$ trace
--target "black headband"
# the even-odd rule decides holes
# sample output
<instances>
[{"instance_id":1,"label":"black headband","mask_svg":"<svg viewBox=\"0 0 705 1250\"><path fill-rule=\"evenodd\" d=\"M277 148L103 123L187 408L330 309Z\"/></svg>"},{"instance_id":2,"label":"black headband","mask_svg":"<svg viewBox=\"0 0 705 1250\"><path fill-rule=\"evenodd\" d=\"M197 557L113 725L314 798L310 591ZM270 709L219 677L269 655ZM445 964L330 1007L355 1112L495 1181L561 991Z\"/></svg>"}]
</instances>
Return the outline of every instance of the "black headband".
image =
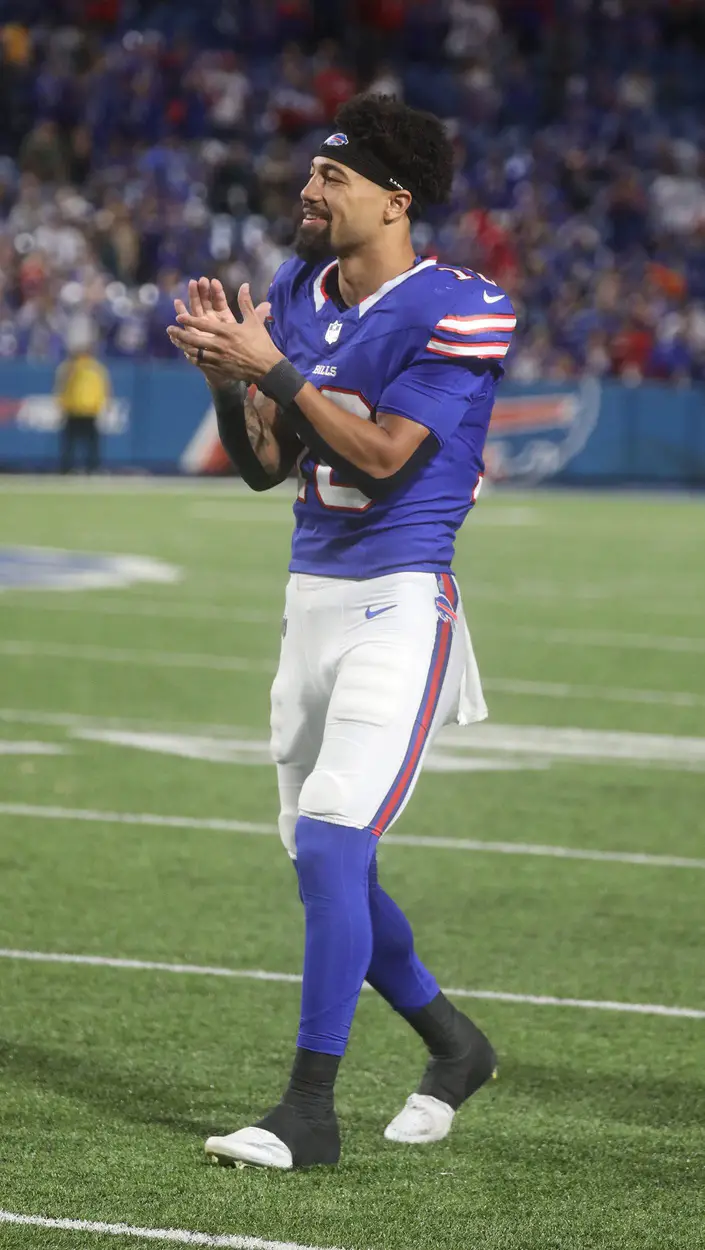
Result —
<instances>
[{"instance_id":1,"label":"black headband","mask_svg":"<svg viewBox=\"0 0 705 1250\"><path fill-rule=\"evenodd\" d=\"M327 157L353 170L386 190L408 190L412 195L412 201L407 211L409 216L414 221L422 212L421 205L412 189L395 178L383 161L362 144L342 132L338 132L332 135L322 143L318 154L323 157Z\"/></svg>"}]
</instances>

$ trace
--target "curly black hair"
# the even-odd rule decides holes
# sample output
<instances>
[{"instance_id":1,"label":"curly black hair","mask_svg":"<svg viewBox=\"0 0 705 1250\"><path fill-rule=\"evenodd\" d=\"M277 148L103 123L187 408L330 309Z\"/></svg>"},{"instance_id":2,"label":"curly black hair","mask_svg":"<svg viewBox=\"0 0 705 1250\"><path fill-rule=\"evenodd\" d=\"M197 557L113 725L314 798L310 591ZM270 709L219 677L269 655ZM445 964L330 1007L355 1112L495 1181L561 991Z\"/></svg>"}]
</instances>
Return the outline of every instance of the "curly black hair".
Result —
<instances>
[{"instance_id":1,"label":"curly black hair","mask_svg":"<svg viewBox=\"0 0 705 1250\"><path fill-rule=\"evenodd\" d=\"M442 123L435 115L409 107L392 96L363 93L353 97L339 108L335 117L335 127L367 147L423 205L446 203L449 198L453 179L453 148Z\"/></svg>"}]
</instances>

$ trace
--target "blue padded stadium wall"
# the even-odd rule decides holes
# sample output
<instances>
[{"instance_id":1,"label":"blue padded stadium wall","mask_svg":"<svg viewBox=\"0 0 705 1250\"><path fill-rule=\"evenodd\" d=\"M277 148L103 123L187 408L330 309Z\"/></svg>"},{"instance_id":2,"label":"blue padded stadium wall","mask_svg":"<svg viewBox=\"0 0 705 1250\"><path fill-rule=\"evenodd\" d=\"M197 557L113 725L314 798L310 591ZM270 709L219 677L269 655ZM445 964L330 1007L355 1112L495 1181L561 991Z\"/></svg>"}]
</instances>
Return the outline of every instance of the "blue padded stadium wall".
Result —
<instances>
[{"instance_id":1,"label":"blue padded stadium wall","mask_svg":"<svg viewBox=\"0 0 705 1250\"><path fill-rule=\"evenodd\" d=\"M588 485L705 486L705 386L697 384L680 390L659 382L630 387L618 382L520 385L508 381L501 389L492 425L487 457L490 475L500 480ZM114 471L184 472L183 455L201 428L206 432L209 397L201 378L185 366L147 362L109 365L114 399L106 424L103 446L105 466ZM54 471L58 458L58 416L52 398L53 368L26 363L7 363L0 365L0 471ZM190 466L197 471L206 466L197 459Z\"/></svg>"}]
</instances>

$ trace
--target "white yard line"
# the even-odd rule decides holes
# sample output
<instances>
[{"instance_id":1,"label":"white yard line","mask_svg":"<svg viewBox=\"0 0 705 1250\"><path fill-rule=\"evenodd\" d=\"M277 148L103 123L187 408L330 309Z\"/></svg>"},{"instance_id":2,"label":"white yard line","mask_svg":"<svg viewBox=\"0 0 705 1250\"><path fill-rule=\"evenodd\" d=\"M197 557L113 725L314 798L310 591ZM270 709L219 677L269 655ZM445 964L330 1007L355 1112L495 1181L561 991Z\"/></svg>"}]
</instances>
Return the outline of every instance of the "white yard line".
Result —
<instances>
[{"instance_id":1,"label":"white yard line","mask_svg":"<svg viewBox=\"0 0 705 1250\"><path fill-rule=\"evenodd\" d=\"M491 842L420 835L385 833L382 845L525 856L630 864L637 866L705 870L705 859L594 849L582 849L562 846L504 842ZM278 837L278 830L275 824L145 813L103 811L3 802L0 806L0 816L106 824L131 825L164 828L204 830Z\"/></svg>"},{"instance_id":2,"label":"white yard line","mask_svg":"<svg viewBox=\"0 0 705 1250\"><path fill-rule=\"evenodd\" d=\"M114 968L119 970L148 971L260 981L279 983L299 984L302 978L300 974L291 974L249 969L233 969L215 966L208 966L96 956L0 948L0 959L45 963Z\"/></svg>"},{"instance_id":3,"label":"white yard line","mask_svg":"<svg viewBox=\"0 0 705 1250\"><path fill-rule=\"evenodd\" d=\"M205 655L198 651L171 651L137 650L132 647L86 646L72 642L33 642L22 639L5 639L0 642L0 654L21 659L72 660L97 664L129 664L167 669L204 669L216 672L264 672L270 674L276 670L276 659L253 660L244 655ZM611 702L644 702L648 704L683 707L697 707L705 703L704 697L684 691L641 690L618 686L613 690L609 687L572 685L563 682L507 680L502 677L487 677L484 682L486 690L515 695L544 695L550 699L604 699ZM705 639L655 639L651 650L705 650ZM265 624L252 612L247 618L251 624ZM681 642L690 646L660 646L661 642ZM543 635L538 629L535 636L550 642L550 631Z\"/></svg>"},{"instance_id":4,"label":"white yard line","mask_svg":"<svg viewBox=\"0 0 705 1250\"><path fill-rule=\"evenodd\" d=\"M470 852L481 852L508 855L528 856L615 863L667 868L683 868L705 870L705 859L657 855L648 853L612 851L593 849L582 849L562 846L505 842L486 842L467 839L457 839L418 835L384 834L384 843L416 847L438 848Z\"/></svg>"},{"instance_id":5,"label":"white yard line","mask_svg":"<svg viewBox=\"0 0 705 1250\"><path fill-rule=\"evenodd\" d=\"M128 729L137 727L145 730L181 732L244 737L252 733L252 729L229 724L211 724L204 722L187 722L161 721L135 716L125 717L97 716L66 712L55 712L43 710L0 708L0 723L42 725L79 729L104 728Z\"/></svg>"},{"instance_id":6,"label":"white yard line","mask_svg":"<svg viewBox=\"0 0 705 1250\"><path fill-rule=\"evenodd\" d=\"M426 764L430 772L467 772L487 769L548 767L556 763L574 762L616 765L654 765L686 771L705 771L705 737L488 722L477 726L446 726L434 741ZM268 738L252 727L191 725L158 729L148 721L114 718L106 723L97 718L0 708L0 723L46 724L67 729L75 738L209 762L249 765L269 765L271 760Z\"/></svg>"},{"instance_id":7,"label":"white yard line","mask_svg":"<svg viewBox=\"0 0 705 1250\"><path fill-rule=\"evenodd\" d=\"M684 770L705 771L705 738L668 735L494 723L490 722L466 727L448 726L441 730L431 747L426 764L428 770L434 772L478 771L483 769L548 767L554 763L577 761L594 764L625 765L656 765ZM271 765L271 752L268 738L255 738L250 730L240 738L215 737L199 734L147 733L140 729L121 730L92 727L74 730L74 736L85 740L204 761L253 765Z\"/></svg>"},{"instance_id":8,"label":"white yard line","mask_svg":"<svg viewBox=\"0 0 705 1250\"><path fill-rule=\"evenodd\" d=\"M256 660L240 656L224 656L185 652L175 652L155 650L143 650L58 643L36 643L23 640L5 640L0 643L0 655L18 658L42 658L113 664L155 667L166 667L202 669L223 672L232 671L273 673L276 667L276 660Z\"/></svg>"},{"instance_id":9,"label":"white yard line","mask_svg":"<svg viewBox=\"0 0 705 1250\"><path fill-rule=\"evenodd\" d=\"M530 680L483 677L483 687L490 693L514 695L520 697L579 700L693 708L705 707L705 696L689 691L664 691L625 687L592 686L558 682L542 682ZM162 721L137 716L121 717L52 711L40 709L0 708L0 722L63 726L70 727L112 726L116 728L133 728L137 726L150 729L189 733L204 733L243 736L246 731L243 727L231 724L214 724L207 722Z\"/></svg>"},{"instance_id":10,"label":"white yard line","mask_svg":"<svg viewBox=\"0 0 705 1250\"><path fill-rule=\"evenodd\" d=\"M74 821L92 823L120 824L181 829L197 829L271 836L278 835L277 825L224 819L214 819L146 813L97 811L89 809L73 809L56 806L45 806L16 803L0 803L0 815L41 819Z\"/></svg>"},{"instance_id":11,"label":"white yard line","mask_svg":"<svg viewBox=\"0 0 705 1250\"><path fill-rule=\"evenodd\" d=\"M514 604L523 599L545 605L575 603L585 606L619 602L632 607L637 603L640 614L690 616L702 614L702 606L692 585L679 584L661 588L662 598L655 598L653 581L647 578L623 579L618 582L590 583L580 579L576 584L536 580L499 583L477 581L470 567L465 571L461 558L455 572L459 579L466 607L471 607L475 600Z\"/></svg>"},{"instance_id":12,"label":"white yard line","mask_svg":"<svg viewBox=\"0 0 705 1250\"><path fill-rule=\"evenodd\" d=\"M0 1209L0 1223L34 1227L50 1230L61 1230L126 1237L137 1237L141 1239L175 1243L190 1246L214 1247L223 1250L336 1250L335 1247L314 1247L297 1243L267 1240L246 1235L228 1234L210 1234L181 1229L146 1228L136 1226L78 1219L55 1218L17 1213Z\"/></svg>"},{"instance_id":13,"label":"white yard line","mask_svg":"<svg viewBox=\"0 0 705 1250\"><path fill-rule=\"evenodd\" d=\"M698 654L705 653L705 638L692 636L671 636L613 630L593 630L578 628L501 627L492 630L503 637L521 638L526 641L537 641L557 645L635 649L677 653Z\"/></svg>"},{"instance_id":14,"label":"white yard line","mask_svg":"<svg viewBox=\"0 0 705 1250\"><path fill-rule=\"evenodd\" d=\"M151 600L131 595L104 601L96 597L99 592L74 590L69 597L41 587L29 589L12 588L2 591L3 609L13 608L25 611L32 610L44 613L54 611L104 615L215 620L230 620L244 623L278 621L282 613L274 610L230 608L221 604L210 604L202 592L203 579L198 576L198 602L167 599ZM581 604L598 600L613 601L620 596L618 589L613 587L598 593L598 589L555 587L555 593L549 594L542 588L521 587L514 589L470 582L463 578L464 598L472 616L472 606L477 600L515 604L521 600L560 600L561 604L575 601ZM639 615L702 616L703 605L695 603L665 604L653 598L653 588L621 596L629 599L632 606L638 602ZM276 594L283 604L285 575L279 580L258 578L254 580L248 574L247 585L248 596L262 587L270 594ZM221 578L216 585L221 592L225 583Z\"/></svg>"},{"instance_id":15,"label":"white yard line","mask_svg":"<svg viewBox=\"0 0 705 1250\"><path fill-rule=\"evenodd\" d=\"M111 968L120 970L157 972L292 984L299 984L302 977L298 974L274 972L256 969L237 969L109 957L0 948L0 959L41 963ZM659 1004L621 1002L609 1000L594 1000L477 989L446 987L443 992L452 997L466 998L538 1006L570 1007L587 1010L602 1010L620 1013L650 1015L705 1020L705 1010ZM363 988L369 991L370 987L366 982Z\"/></svg>"},{"instance_id":16,"label":"white yard line","mask_svg":"<svg viewBox=\"0 0 705 1250\"><path fill-rule=\"evenodd\" d=\"M443 729L435 740L433 749L444 751L517 753L555 759L601 762L633 762L705 766L705 738L689 736L534 725L515 725L490 721L465 727L450 725Z\"/></svg>"},{"instance_id":17,"label":"white yard line","mask_svg":"<svg viewBox=\"0 0 705 1250\"><path fill-rule=\"evenodd\" d=\"M594 686L566 683L496 678L483 678L483 686L488 692L530 697L542 697L554 699L570 699L661 706L688 707L705 707L705 696L687 691L664 691L625 687Z\"/></svg>"},{"instance_id":18,"label":"white yard line","mask_svg":"<svg viewBox=\"0 0 705 1250\"><path fill-rule=\"evenodd\" d=\"M32 610L44 614L48 612L67 612L78 613L82 616L93 615L146 618L214 621L249 624L280 624L283 610L283 592L281 612L255 609L228 608L224 606L164 600L160 601L134 600L123 596L112 602L97 601L88 596L80 598L54 597L48 601L44 598L40 603L36 598L14 599L14 592L10 591L3 594L2 603L3 610L15 608L23 611Z\"/></svg>"},{"instance_id":19,"label":"white yard line","mask_svg":"<svg viewBox=\"0 0 705 1250\"><path fill-rule=\"evenodd\" d=\"M231 671L273 673L276 669L277 659L252 659L246 656L110 647L68 643L47 643L22 639L0 640L0 655L22 659L29 658L169 668L188 668L224 672ZM507 638L516 637L552 645L591 646L640 649L660 652L694 654L705 653L705 638L675 637L602 631L521 629L499 629L493 632ZM226 615L222 619L253 624L275 622L280 616L246 610L239 617L237 611ZM501 681L505 693L518 693L525 683L516 682L514 691L501 679L490 679L486 683L488 690ZM649 692L649 698L637 701L658 701L658 692ZM545 690L551 683L542 683ZM673 698L667 694L663 698Z\"/></svg>"},{"instance_id":20,"label":"white yard line","mask_svg":"<svg viewBox=\"0 0 705 1250\"><path fill-rule=\"evenodd\" d=\"M68 748L55 744L35 741L23 740L9 741L0 739L0 756L30 755L51 756L64 755Z\"/></svg>"},{"instance_id":21,"label":"white yard line","mask_svg":"<svg viewBox=\"0 0 705 1250\"><path fill-rule=\"evenodd\" d=\"M283 609L283 582L281 609L228 607L221 604L173 600L148 600L122 596L109 601L102 601L93 597L93 591L77 596L78 592L72 593L70 597L41 589L3 592L2 609L26 612L79 614L83 617L92 615L123 618L187 620L233 624L271 624L274 628L280 625ZM588 631L581 629L566 629L488 626L494 634L573 645L620 646L679 652L703 649L703 641L698 638L631 633L619 631ZM475 621L473 632L479 636L484 628ZM507 600L516 602L517 596L506 595ZM476 597L482 599L486 597L481 591Z\"/></svg>"}]
</instances>

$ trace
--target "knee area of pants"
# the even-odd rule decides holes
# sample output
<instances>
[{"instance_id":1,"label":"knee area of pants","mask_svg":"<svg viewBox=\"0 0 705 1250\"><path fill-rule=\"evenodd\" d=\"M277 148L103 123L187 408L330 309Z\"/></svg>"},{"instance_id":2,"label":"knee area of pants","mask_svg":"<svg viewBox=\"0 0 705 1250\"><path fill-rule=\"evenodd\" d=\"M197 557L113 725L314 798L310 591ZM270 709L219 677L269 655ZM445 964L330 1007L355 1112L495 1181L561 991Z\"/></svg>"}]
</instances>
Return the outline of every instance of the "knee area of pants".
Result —
<instances>
[{"instance_id":1,"label":"knee area of pants","mask_svg":"<svg viewBox=\"0 0 705 1250\"><path fill-rule=\"evenodd\" d=\"M327 829L317 822L315 827L297 825L295 839L296 865L301 891L312 891L316 894L327 894L334 867L341 857L337 843L338 829L332 825Z\"/></svg>"},{"instance_id":2,"label":"knee area of pants","mask_svg":"<svg viewBox=\"0 0 705 1250\"><path fill-rule=\"evenodd\" d=\"M319 820L332 820L347 824L346 815L347 797L344 786L335 775L320 769L314 769L302 786L299 798L299 812Z\"/></svg>"},{"instance_id":3,"label":"knee area of pants","mask_svg":"<svg viewBox=\"0 0 705 1250\"><path fill-rule=\"evenodd\" d=\"M290 687L290 683L279 673L274 681L270 695L270 747L273 758L276 763L286 763L293 739L292 726L298 722L298 717L292 714L294 707L293 692Z\"/></svg>"}]
</instances>

